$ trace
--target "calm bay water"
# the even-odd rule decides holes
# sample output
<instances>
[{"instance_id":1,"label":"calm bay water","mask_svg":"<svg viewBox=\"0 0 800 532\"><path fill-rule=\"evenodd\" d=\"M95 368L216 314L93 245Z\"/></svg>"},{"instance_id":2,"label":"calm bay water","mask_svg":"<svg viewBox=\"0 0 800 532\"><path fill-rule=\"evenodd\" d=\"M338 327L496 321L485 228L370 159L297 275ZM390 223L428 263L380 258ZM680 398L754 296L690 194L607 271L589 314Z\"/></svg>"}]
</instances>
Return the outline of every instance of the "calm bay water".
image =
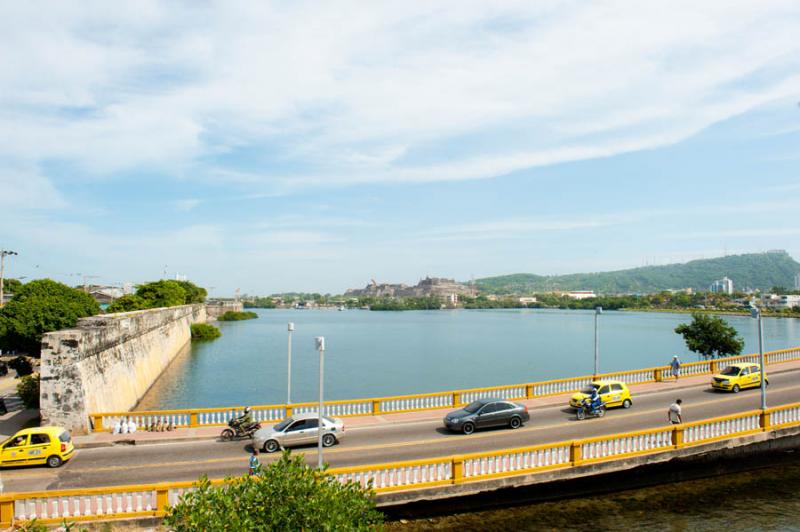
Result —
<instances>
[{"instance_id":1,"label":"calm bay water","mask_svg":"<svg viewBox=\"0 0 800 532\"><path fill-rule=\"evenodd\" d=\"M257 320L218 323L224 336L209 343L195 343L178 357L141 402L137 409L205 407L286 402L287 372L287 322L294 322L292 399L296 402L316 400L319 356L314 349L314 336L326 336L325 385L327 399L339 399L430 392L461 388L499 385L591 374L593 365L594 335L594 311L530 310L478 310L389 312L310 310L259 310ZM685 362L697 360L697 356L689 352L673 328L692 319L689 315L654 313L607 312L600 316L600 371L615 371L667 364L675 353ZM765 349L771 350L800 345L800 320L768 318L764 320ZM756 321L748 317L730 316L724 318L746 339L745 353L758 351Z\"/></svg>"}]
</instances>

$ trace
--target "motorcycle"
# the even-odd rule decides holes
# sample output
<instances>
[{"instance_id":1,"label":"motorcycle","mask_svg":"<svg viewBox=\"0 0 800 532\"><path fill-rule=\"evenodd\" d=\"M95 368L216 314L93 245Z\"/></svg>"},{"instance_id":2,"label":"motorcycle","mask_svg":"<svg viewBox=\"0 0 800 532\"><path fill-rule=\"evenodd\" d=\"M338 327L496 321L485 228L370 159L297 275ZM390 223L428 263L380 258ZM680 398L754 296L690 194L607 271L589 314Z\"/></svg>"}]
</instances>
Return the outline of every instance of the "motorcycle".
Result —
<instances>
[{"instance_id":1,"label":"motorcycle","mask_svg":"<svg viewBox=\"0 0 800 532\"><path fill-rule=\"evenodd\" d=\"M591 405L591 401L588 399L584 399L576 412L576 416L577 420L583 420L587 417L603 417L606 411L606 407L605 403L601 403L597 408L593 409Z\"/></svg>"},{"instance_id":2,"label":"motorcycle","mask_svg":"<svg viewBox=\"0 0 800 532\"><path fill-rule=\"evenodd\" d=\"M248 438L252 438L254 433L261 428L260 423L255 423L245 430L241 426L235 419L233 419L228 421L228 428L223 429L220 437L222 441L230 441L234 439Z\"/></svg>"}]
</instances>

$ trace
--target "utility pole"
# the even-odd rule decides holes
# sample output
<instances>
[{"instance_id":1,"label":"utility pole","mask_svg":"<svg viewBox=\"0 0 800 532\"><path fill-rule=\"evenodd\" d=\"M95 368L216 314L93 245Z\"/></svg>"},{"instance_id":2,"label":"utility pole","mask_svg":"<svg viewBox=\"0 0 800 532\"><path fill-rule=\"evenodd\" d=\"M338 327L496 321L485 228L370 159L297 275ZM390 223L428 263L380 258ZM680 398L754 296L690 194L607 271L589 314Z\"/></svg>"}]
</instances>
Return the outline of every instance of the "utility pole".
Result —
<instances>
[{"instance_id":1,"label":"utility pole","mask_svg":"<svg viewBox=\"0 0 800 532\"><path fill-rule=\"evenodd\" d=\"M2 307L4 303L4 261L6 256L18 255L18 253L14 251L0 249L0 307Z\"/></svg>"}]
</instances>

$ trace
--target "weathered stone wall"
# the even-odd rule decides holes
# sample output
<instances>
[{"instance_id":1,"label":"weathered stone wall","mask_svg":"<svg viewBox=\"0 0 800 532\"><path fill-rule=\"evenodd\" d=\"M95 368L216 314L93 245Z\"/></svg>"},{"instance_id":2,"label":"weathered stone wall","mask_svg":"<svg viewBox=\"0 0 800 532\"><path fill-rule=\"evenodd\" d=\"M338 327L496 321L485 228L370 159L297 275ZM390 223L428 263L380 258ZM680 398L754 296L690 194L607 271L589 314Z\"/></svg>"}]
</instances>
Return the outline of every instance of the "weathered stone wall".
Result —
<instances>
[{"instance_id":1,"label":"weathered stone wall","mask_svg":"<svg viewBox=\"0 0 800 532\"><path fill-rule=\"evenodd\" d=\"M190 340L190 324L206 321L206 305L198 304L104 315L81 319L75 328L45 334L42 341L40 409L43 423L63 426L81 434L90 430L88 413L95 412L126 411L133 408L173 359Z\"/></svg>"},{"instance_id":2,"label":"weathered stone wall","mask_svg":"<svg viewBox=\"0 0 800 532\"><path fill-rule=\"evenodd\" d=\"M206 305L207 316L209 320L214 320L226 312L230 311L241 312L244 310L243 303L235 301L222 301L220 302L210 303Z\"/></svg>"}]
</instances>

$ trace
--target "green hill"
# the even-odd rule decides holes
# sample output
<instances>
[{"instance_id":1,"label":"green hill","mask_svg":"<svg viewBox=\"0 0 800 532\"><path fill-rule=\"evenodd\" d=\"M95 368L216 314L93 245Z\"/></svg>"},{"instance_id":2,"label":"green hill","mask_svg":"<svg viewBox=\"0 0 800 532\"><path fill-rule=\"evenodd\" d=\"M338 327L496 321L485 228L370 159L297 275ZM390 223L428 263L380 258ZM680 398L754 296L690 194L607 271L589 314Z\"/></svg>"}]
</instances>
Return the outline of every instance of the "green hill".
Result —
<instances>
[{"instance_id":1,"label":"green hill","mask_svg":"<svg viewBox=\"0 0 800 532\"><path fill-rule=\"evenodd\" d=\"M632 293L648 293L671 289L691 288L705 291L713 281L726 276L732 280L736 289L752 288L765 290L774 286L793 287L795 273L800 273L800 264L784 251L772 251L765 253L742 254L710 259L695 260L687 263L645 267L609 272L587 273L552 276L543 276L531 274L516 274L478 279L474 282L479 290L486 293L498 294L543 292L557 290L592 290L599 294Z\"/></svg>"}]
</instances>

